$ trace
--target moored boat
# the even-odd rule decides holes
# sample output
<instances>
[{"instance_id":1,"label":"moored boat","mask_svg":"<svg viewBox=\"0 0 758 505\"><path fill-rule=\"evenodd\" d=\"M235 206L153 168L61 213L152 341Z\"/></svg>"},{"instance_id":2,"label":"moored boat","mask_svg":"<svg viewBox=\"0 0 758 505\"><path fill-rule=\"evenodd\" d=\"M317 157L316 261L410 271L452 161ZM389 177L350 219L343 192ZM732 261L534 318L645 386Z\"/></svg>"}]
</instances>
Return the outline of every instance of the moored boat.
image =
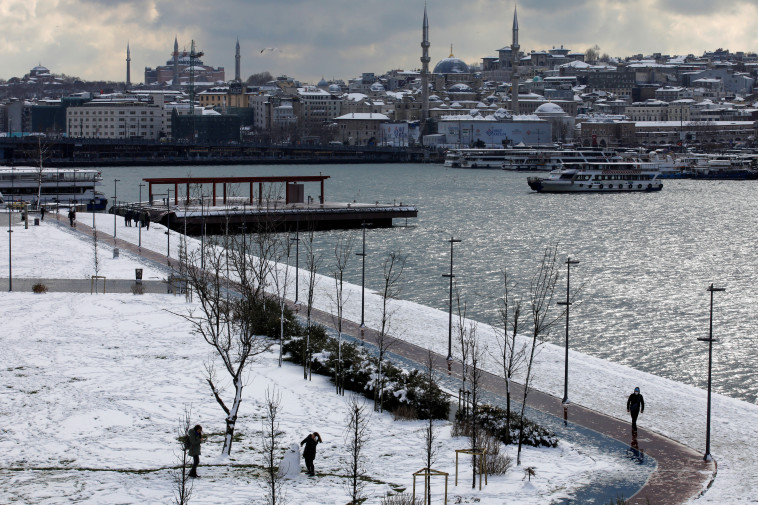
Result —
<instances>
[{"instance_id":1,"label":"moored boat","mask_svg":"<svg viewBox=\"0 0 758 505\"><path fill-rule=\"evenodd\" d=\"M16 204L23 202L28 203L34 206L59 204L63 206L74 205L86 205L87 211L105 210L108 201L97 188L102 185L102 175L100 171L91 169L65 169L28 167L14 167L0 166L0 191L6 204L12 202Z\"/></svg>"},{"instance_id":2,"label":"moored boat","mask_svg":"<svg viewBox=\"0 0 758 505\"><path fill-rule=\"evenodd\" d=\"M589 162L568 165L556 170L551 171L547 177L530 177L526 180L532 190L543 193L566 193L589 192L609 193L628 192L645 192L660 191L664 185L659 179L660 173L655 164L649 164L629 162Z\"/></svg>"}]
</instances>

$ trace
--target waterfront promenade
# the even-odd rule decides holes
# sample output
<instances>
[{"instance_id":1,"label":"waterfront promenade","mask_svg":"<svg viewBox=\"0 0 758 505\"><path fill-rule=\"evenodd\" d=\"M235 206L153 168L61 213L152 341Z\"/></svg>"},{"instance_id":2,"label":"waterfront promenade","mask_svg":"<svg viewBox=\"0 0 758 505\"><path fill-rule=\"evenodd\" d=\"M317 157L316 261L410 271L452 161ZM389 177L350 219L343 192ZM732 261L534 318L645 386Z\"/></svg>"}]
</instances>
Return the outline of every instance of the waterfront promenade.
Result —
<instances>
[{"instance_id":1,"label":"waterfront promenade","mask_svg":"<svg viewBox=\"0 0 758 505\"><path fill-rule=\"evenodd\" d=\"M687 503L706 490L716 475L716 462L704 462L700 453L651 431L641 427L637 439L641 451L657 460L658 466L642 488L630 499L630 503L672 504ZM629 423L583 407L573 403L567 410L567 422L582 426L625 443L631 438ZM177 260L119 238L107 238L119 249L133 253L156 265L177 266ZM534 390L529 395L529 405L559 418L565 415L559 398ZM392 352L422 364L426 358L426 349L399 339L392 347ZM51 291L89 292L90 280L42 280ZM353 337L371 342L375 340L377 332L369 328L361 329L357 322L345 320L344 331ZM491 392L502 395L504 391L503 380L491 374L484 374L484 387ZM112 292L130 292L135 281L121 279L112 283ZM145 281L146 292L169 292L169 286L164 282L156 281ZM332 317L327 311L314 310L314 318L323 325L331 325ZM26 290L33 282L29 279L14 279L14 290ZM91 235L93 229L80 221L75 231L82 234ZM438 354L434 356L442 374L446 371L444 357ZM69 227L64 215L59 216L59 226ZM453 364L451 374L460 375L459 364ZM7 279L3 279L1 287L7 289ZM517 387L513 393L516 398L521 394ZM55 219L55 215L49 215L49 219Z\"/></svg>"}]
</instances>

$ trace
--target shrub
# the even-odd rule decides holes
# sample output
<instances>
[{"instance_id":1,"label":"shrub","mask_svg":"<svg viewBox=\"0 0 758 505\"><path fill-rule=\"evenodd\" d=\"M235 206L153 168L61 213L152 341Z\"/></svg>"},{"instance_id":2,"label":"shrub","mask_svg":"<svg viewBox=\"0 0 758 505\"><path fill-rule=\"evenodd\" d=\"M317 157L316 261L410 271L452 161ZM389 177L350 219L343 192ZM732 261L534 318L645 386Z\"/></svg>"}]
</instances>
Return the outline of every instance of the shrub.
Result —
<instances>
[{"instance_id":1,"label":"shrub","mask_svg":"<svg viewBox=\"0 0 758 505\"><path fill-rule=\"evenodd\" d=\"M46 293L48 292L48 288L44 284L40 283L35 283L32 287L33 294L34 293Z\"/></svg>"},{"instance_id":2,"label":"shrub","mask_svg":"<svg viewBox=\"0 0 758 505\"><path fill-rule=\"evenodd\" d=\"M423 503L423 500L418 498L414 501L413 496L403 493L395 494L391 494L387 493L381 500L381 505L419 505Z\"/></svg>"},{"instance_id":3,"label":"shrub","mask_svg":"<svg viewBox=\"0 0 758 505\"><path fill-rule=\"evenodd\" d=\"M412 406L405 404L401 404L393 410L393 420L413 420L418 419L418 415L416 411Z\"/></svg>"},{"instance_id":4,"label":"shrub","mask_svg":"<svg viewBox=\"0 0 758 505\"><path fill-rule=\"evenodd\" d=\"M478 406L478 420L480 427L502 442L507 444L510 440L517 444L519 434L518 425L518 417L515 413L511 413L510 431L510 439L506 435L506 410L487 404L483 404ZM557 447L558 439L555 434L525 418L523 444L535 447ZM470 436L469 421L461 411L456 412L456 418L451 432L452 436Z\"/></svg>"},{"instance_id":5,"label":"shrub","mask_svg":"<svg viewBox=\"0 0 758 505\"><path fill-rule=\"evenodd\" d=\"M136 283L132 285L131 290L132 294L137 295L143 295L145 291L143 285L141 284L136 284Z\"/></svg>"}]
</instances>

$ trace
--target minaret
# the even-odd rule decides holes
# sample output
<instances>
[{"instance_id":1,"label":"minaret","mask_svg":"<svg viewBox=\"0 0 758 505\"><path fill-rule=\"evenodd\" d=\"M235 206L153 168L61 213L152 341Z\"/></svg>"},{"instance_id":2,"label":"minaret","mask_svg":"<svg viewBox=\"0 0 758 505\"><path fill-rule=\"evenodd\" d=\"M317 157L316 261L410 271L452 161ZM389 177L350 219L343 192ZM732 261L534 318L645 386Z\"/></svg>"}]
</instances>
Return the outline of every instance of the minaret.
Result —
<instances>
[{"instance_id":1,"label":"minaret","mask_svg":"<svg viewBox=\"0 0 758 505\"><path fill-rule=\"evenodd\" d=\"M127 47L126 68L126 86L128 89L131 85L130 70L131 57L130 56L130 46L128 42Z\"/></svg>"},{"instance_id":2,"label":"minaret","mask_svg":"<svg viewBox=\"0 0 758 505\"><path fill-rule=\"evenodd\" d=\"M179 60L178 43L176 36L175 35L175 39L173 55L173 69L172 88L179 89L180 85L179 80L179 71L178 64Z\"/></svg>"},{"instance_id":3,"label":"minaret","mask_svg":"<svg viewBox=\"0 0 758 505\"><path fill-rule=\"evenodd\" d=\"M425 4L422 29L422 40L421 44L422 50L422 56L420 60L422 64L421 81L422 100L421 129L422 134L424 133L427 119L429 114L429 97L428 78L430 57L428 52L430 47L428 29L428 21L426 8Z\"/></svg>"},{"instance_id":4,"label":"minaret","mask_svg":"<svg viewBox=\"0 0 758 505\"><path fill-rule=\"evenodd\" d=\"M239 38L237 38L236 46L235 61L235 81L241 82L241 75L240 60L241 62L240 49Z\"/></svg>"},{"instance_id":5,"label":"minaret","mask_svg":"<svg viewBox=\"0 0 758 505\"><path fill-rule=\"evenodd\" d=\"M511 104L512 114L515 115L519 114L519 104L518 100L519 94L519 75L518 71L519 55L518 27L518 23L516 6L514 6L513 29L512 27L513 39L511 47L512 59L513 58L511 79L512 83L511 96Z\"/></svg>"}]
</instances>

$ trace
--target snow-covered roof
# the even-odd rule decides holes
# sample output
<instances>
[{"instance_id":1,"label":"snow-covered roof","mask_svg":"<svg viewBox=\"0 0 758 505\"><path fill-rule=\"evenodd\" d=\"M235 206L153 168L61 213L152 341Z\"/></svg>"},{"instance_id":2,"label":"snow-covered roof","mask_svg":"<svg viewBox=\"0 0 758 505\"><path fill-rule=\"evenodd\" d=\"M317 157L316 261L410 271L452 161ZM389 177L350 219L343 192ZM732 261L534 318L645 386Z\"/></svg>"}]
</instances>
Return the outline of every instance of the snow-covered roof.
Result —
<instances>
[{"instance_id":1,"label":"snow-covered roof","mask_svg":"<svg viewBox=\"0 0 758 505\"><path fill-rule=\"evenodd\" d=\"M389 121L389 117L383 114L379 113L357 113L349 113L342 116L336 118L336 120L360 120Z\"/></svg>"}]
</instances>

